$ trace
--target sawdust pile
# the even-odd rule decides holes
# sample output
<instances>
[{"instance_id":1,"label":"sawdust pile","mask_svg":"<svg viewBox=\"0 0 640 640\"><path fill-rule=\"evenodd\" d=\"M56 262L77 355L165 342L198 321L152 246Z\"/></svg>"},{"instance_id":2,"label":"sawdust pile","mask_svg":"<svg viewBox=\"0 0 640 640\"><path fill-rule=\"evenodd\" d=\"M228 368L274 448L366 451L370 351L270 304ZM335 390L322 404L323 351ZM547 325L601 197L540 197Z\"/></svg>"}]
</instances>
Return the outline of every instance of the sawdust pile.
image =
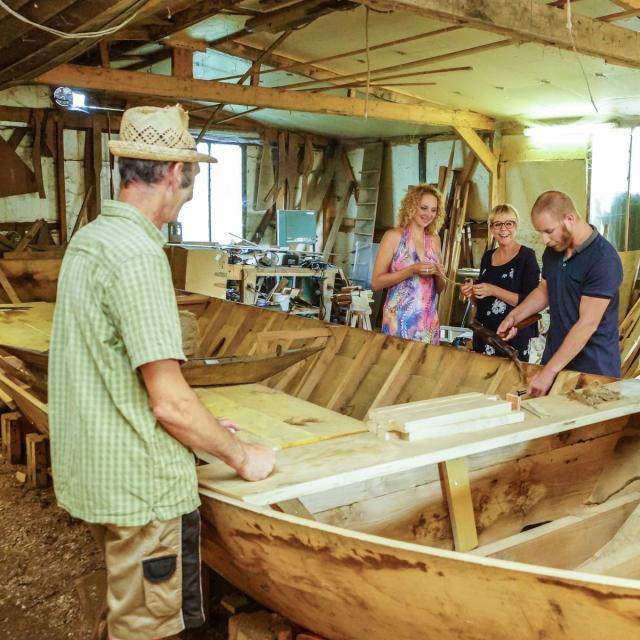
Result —
<instances>
[{"instance_id":1,"label":"sawdust pile","mask_svg":"<svg viewBox=\"0 0 640 640\"><path fill-rule=\"evenodd\" d=\"M594 381L582 389L578 390L572 390L566 394L568 398L580 402L589 406L595 407L603 403L621 399L621 393L606 387L597 381Z\"/></svg>"}]
</instances>

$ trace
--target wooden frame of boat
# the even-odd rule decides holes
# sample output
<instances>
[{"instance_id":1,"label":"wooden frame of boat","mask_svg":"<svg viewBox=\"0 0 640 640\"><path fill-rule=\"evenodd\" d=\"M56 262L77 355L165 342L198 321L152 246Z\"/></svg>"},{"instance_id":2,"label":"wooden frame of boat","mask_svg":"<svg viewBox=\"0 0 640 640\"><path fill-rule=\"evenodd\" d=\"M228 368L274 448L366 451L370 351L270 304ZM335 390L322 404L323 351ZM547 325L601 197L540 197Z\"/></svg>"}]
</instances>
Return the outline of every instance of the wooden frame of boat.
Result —
<instances>
[{"instance_id":1,"label":"wooden frame of boat","mask_svg":"<svg viewBox=\"0 0 640 640\"><path fill-rule=\"evenodd\" d=\"M505 395L525 386L513 362L445 347L436 347L199 296L179 296L179 304L198 314L202 337L197 355L202 358L235 358L251 367L251 356L277 356L279 350L304 350L305 358L254 386L202 388L198 393L233 408L232 398L248 407L243 416L301 430L312 437L294 443L283 437L274 474L264 481L246 484L216 460L200 466L203 526L202 560L264 605L331 640L412 640L426 636L447 640L624 639L637 636L640 620L640 551L638 544L640 454L640 383L633 380L612 382L623 398L593 408L562 395L601 377L563 371L548 398L528 404L523 421L478 433L460 433L438 439L387 441L363 431L361 422L372 408L472 392ZM527 377L538 367L525 365ZM25 392L18 384L15 398Z\"/></svg>"},{"instance_id":2,"label":"wooden frame of boat","mask_svg":"<svg viewBox=\"0 0 640 640\"><path fill-rule=\"evenodd\" d=\"M635 638L640 620L640 547L617 539L632 522L640 501L634 458L638 457L640 394L635 381L619 382L624 400L593 409L559 395L599 377L563 371L555 383L552 395L524 420L484 439L473 435L439 446L437 442L385 442L370 434L357 434L279 451L275 476L258 483L244 483L215 463L200 467L203 525L203 561L266 606L331 640L413 640L417 638L492 640L557 638ZM504 395L525 386L512 362L445 347L432 347L346 327L330 326L330 338L306 336L318 322L212 300L202 311L203 346L221 355L249 353L264 332L280 332L287 347L325 346L314 358L270 378L265 384L274 392L274 402L282 404L281 392L363 420L370 408L474 391ZM479 545L466 554L451 549L467 534L471 526ZM391 452L402 446L411 454L394 456ZM471 517L463 502L470 495ZM529 377L538 367L524 365Z\"/></svg>"}]
</instances>

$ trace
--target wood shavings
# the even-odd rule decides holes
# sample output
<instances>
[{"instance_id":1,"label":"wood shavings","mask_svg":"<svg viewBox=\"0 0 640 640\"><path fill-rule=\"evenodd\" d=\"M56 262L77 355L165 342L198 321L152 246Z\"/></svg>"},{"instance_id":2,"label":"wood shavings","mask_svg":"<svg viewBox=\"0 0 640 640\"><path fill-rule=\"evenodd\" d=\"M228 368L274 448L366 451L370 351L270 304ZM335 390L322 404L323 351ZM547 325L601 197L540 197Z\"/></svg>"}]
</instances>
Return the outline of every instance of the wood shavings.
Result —
<instances>
[{"instance_id":1,"label":"wood shavings","mask_svg":"<svg viewBox=\"0 0 640 640\"><path fill-rule=\"evenodd\" d=\"M582 389L569 391L566 395L569 399L575 400L589 406L595 407L603 403L621 399L621 393L613 390L603 385L597 381L594 381Z\"/></svg>"}]
</instances>

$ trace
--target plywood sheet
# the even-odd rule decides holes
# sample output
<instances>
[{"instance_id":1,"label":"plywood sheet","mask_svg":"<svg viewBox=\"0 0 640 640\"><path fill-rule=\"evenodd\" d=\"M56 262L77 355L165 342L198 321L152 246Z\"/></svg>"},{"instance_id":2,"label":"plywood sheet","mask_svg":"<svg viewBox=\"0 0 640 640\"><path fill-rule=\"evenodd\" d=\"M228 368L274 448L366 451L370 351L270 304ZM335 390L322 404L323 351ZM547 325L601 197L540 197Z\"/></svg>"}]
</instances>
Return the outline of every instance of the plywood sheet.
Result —
<instances>
[{"instance_id":1,"label":"plywood sheet","mask_svg":"<svg viewBox=\"0 0 640 640\"><path fill-rule=\"evenodd\" d=\"M248 434L277 449L285 449L328 439L365 432L366 428L362 422L334 412L309 402L290 396L283 392L258 384L210 388L198 388L196 392L207 408L215 415L225 417L238 423L242 430L239 434Z\"/></svg>"},{"instance_id":2,"label":"plywood sheet","mask_svg":"<svg viewBox=\"0 0 640 640\"><path fill-rule=\"evenodd\" d=\"M55 304L44 302L32 302L19 305L0 305L0 342L7 345L31 349L38 351L44 351L48 350Z\"/></svg>"}]
</instances>

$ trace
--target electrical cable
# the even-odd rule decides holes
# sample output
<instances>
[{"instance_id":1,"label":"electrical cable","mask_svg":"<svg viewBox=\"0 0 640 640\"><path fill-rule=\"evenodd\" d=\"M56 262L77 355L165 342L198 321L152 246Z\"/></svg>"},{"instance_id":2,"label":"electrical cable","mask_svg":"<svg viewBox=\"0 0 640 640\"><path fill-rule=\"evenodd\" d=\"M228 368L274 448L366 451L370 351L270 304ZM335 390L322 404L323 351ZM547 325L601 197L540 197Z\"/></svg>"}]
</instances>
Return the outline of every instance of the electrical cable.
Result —
<instances>
[{"instance_id":1,"label":"electrical cable","mask_svg":"<svg viewBox=\"0 0 640 640\"><path fill-rule=\"evenodd\" d=\"M592 93L588 78L578 51L575 42L572 29L572 20L571 1L565 3L567 17L566 24L569 34L573 50L575 54L582 72L587 88L591 103L597 114L599 112Z\"/></svg>"},{"instance_id":2,"label":"electrical cable","mask_svg":"<svg viewBox=\"0 0 640 640\"><path fill-rule=\"evenodd\" d=\"M371 75L370 57L369 38L369 6L365 5L365 38L366 60L367 73L366 80L365 100L364 115L366 120L368 117L368 110L369 98Z\"/></svg>"},{"instance_id":3,"label":"electrical cable","mask_svg":"<svg viewBox=\"0 0 640 640\"><path fill-rule=\"evenodd\" d=\"M61 31L35 22L19 13L10 7L2 0L0 0L0 7L17 19L29 25L64 39L87 39L98 38L115 33L121 29L131 21L138 14L139 10L134 13L118 25L104 29L100 31L71 33Z\"/></svg>"}]
</instances>

